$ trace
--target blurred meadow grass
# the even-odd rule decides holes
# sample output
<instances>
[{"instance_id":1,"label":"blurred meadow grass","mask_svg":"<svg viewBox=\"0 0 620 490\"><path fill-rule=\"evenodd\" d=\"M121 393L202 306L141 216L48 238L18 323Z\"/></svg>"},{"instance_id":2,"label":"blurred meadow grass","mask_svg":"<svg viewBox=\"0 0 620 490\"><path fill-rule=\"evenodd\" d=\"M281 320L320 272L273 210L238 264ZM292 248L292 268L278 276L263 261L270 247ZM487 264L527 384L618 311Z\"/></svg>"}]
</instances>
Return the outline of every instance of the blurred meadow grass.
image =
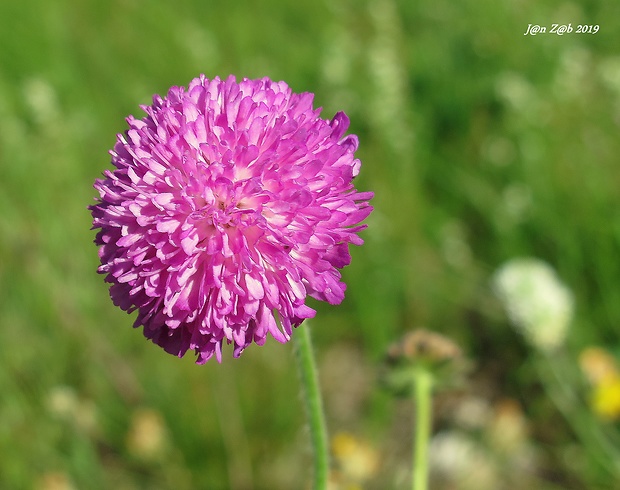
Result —
<instances>
[{"instance_id":1,"label":"blurred meadow grass","mask_svg":"<svg viewBox=\"0 0 620 490\"><path fill-rule=\"evenodd\" d=\"M102 0L0 2L0 451L0 489L297 489L307 483L309 447L290 346L273 342L249 348L240 359L194 366L191 354L179 361L143 339L130 317L113 306L100 275L88 208L96 195L91 183L110 165L108 153L128 114L143 116L138 106L172 85L184 85L199 74L285 80L296 92L312 91L325 119L344 109L361 141L358 189L376 191L364 247L352 249L353 264L342 272L348 285L346 301L338 308L314 303L319 313L311 325L322 373L331 432L354 434L361 447L371 447L376 461L372 474L350 478L365 489L405 488L410 435L408 402L393 400L378 388L377 379L385 349L406 330L422 325L453 338L472 361L471 383L456 395L438 400L437 431L457 425L452 414L468 399L496 414L520 413L532 451L525 466L507 464L494 470L505 488L613 488L615 476L597 466L543 388L532 360L536 353L510 327L489 285L494 269L512 257L535 256L551 264L574 295L576 313L562 354L568 361L571 387L584 399L588 394L576 361L586 346L602 345L614 356L620 355L620 196L620 137L620 3L590 1L422 1L370 0L229 2ZM522 36L529 23L553 23L600 24L598 34ZM616 422L607 420L599 426L615 429ZM350 453L335 445L336 456Z\"/></svg>"}]
</instances>

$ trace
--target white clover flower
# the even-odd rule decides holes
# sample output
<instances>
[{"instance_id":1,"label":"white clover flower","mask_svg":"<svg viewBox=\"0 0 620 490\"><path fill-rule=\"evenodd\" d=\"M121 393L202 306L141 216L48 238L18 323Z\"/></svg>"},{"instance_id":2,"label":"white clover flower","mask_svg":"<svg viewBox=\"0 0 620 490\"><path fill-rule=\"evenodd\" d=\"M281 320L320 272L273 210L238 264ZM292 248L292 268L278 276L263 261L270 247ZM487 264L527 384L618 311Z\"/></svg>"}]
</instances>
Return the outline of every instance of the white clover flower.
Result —
<instances>
[{"instance_id":1,"label":"white clover flower","mask_svg":"<svg viewBox=\"0 0 620 490\"><path fill-rule=\"evenodd\" d=\"M503 304L512 323L526 338L535 347L545 351L551 351L563 343L570 322L573 314L573 298L569 289L560 281L555 272L546 262L533 258L518 258L507 262L497 270L493 278L493 287Z\"/></svg>"}]
</instances>

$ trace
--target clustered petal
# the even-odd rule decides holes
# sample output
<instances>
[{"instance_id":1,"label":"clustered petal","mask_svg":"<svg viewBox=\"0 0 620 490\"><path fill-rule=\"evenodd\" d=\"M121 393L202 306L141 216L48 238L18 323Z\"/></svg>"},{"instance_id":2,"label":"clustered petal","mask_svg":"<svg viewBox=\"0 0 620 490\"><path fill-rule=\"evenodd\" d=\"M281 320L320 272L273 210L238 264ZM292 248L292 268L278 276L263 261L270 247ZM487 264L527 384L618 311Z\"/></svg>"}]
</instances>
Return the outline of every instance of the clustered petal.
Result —
<instances>
[{"instance_id":1,"label":"clustered petal","mask_svg":"<svg viewBox=\"0 0 620 490\"><path fill-rule=\"evenodd\" d=\"M269 334L282 343L289 340L293 329L316 312L305 303L308 296L337 305L343 300L345 287L338 269L350 264L349 244L362 244L358 232L366 227L361 223L370 213L372 192L358 192L351 181L359 173L361 162L353 156L359 144L356 135L345 135L350 120L341 111L330 120L321 120L310 93L295 94L285 83L266 79L236 81L235 77L208 80L203 74L185 87L171 87L166 97L154 96L152 105L141 107L147 114L143 119L127 118L129 129L119 136L111 154L114 168L94 183L101 197L91 208L101 264L98 271L106 276L113 302L127 312L138 311L134 327L142 326L145 336L179 358L192 348L198 356L196 363L204 363L214 355L221 361L223 343L234 344L235 358L252 342L262 345Z\"/></svg>"}]
</instances>

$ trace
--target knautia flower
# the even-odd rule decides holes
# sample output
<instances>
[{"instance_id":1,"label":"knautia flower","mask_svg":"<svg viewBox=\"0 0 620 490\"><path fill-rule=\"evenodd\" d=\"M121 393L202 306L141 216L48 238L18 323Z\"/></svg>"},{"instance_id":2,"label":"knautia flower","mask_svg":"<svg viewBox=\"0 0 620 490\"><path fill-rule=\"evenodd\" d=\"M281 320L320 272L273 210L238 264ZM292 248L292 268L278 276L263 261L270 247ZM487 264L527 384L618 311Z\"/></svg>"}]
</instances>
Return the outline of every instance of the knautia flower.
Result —
<instances>
[{"instance_id":1,"label":"knautia flower","mask_svg":"<svg viewBox=\"0 0 620 490\"><path fill-rule=\"evenodd\" d=\"M535 347L545 351L551 351L563 344L573 313L573 297L570 291L560 280L553 269L546 262L533 258L518 258L510 261L501 266L493 276L493 286L499 298L503 304L513 325L518 328L528 341Z\"/></svg>"},{"instance_id":2,"label":"knautia flower","mask_svg":"<svg viewBox=\"0 0 620 490\"><path fill-rule=\"evenodd\" d=\"M185 87L171 87L166 97L155 96L151 106L141 106L147 115L141 119L127 118L129 129L119 136L111 154L115 170L104 172L105 178L94 183L101 197L91 208L101 264L98 272L105 274L114 303L127 312L137 310L136 327L142 326L144 335L173 355L183 356L189 349L197 353L197 363L204 363L214 355L221 361L223 343L233 344L235 358L251 343L264 344L268 333L281 343L289 340L293 329L316 312L305 303L308 296L337 305L343 300L345 289L339 270L350 263L349 244L362 244L358 232L366 227L361 222L371 213L371 192L357 192L352 182L362 164L353 155L359 144L356 135L344 136L350 121L341 111L328 121L320 118L311 93L294 94L285 83L268 80L207 79L203 74Z\"/></svg>"}]
</instances>

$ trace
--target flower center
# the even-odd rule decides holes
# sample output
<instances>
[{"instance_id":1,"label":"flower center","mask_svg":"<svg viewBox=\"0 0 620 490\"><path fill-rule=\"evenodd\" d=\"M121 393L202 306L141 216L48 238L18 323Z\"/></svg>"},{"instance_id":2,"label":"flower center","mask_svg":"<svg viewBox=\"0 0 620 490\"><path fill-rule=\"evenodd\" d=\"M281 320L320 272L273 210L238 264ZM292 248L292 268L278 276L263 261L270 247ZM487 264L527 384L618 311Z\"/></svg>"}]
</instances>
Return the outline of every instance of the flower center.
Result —
<instances>
[{"instance_id":1,"label":"flower center","mask_svg":"<svg viewBox=\"0 0 620 490\"><path fill-rule=\"evenodd\" d=\"M218 177L209 180L199 195L194 196L193 203L194 210L188 217L203 234L210 235L216 229L221 230L241 225L246 226L256 221L250 216L257 218L263 203L268 199L262 192L262 188L258 182L254 182L249 179L234 182L224 177Z\"/></svg>"}]
</instances>

